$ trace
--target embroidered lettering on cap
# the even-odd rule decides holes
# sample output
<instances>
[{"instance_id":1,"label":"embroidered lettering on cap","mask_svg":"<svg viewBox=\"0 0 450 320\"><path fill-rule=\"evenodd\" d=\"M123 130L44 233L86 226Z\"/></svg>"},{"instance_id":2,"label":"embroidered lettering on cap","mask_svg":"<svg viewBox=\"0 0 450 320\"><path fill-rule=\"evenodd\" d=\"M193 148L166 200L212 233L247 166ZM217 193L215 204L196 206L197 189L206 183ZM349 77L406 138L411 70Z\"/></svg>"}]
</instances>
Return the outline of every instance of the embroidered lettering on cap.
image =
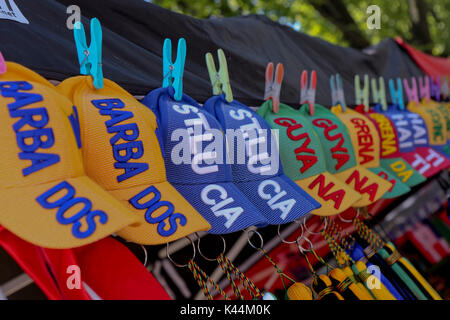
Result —
<instances>
[{"instance_id":1,"label":"embroidered lettering on cap","mask_svg":"<svg viewBox=\"0 0 450 320\"><path fill-rule=\"evenodd\" d=\"M318 196L322 198L326 201L330 200L334 202L334 208L339 209L341 205L343 199L346 193L343 189L339 189L331 192L331 190L335 185L332 181L325 185L325 177L323 174L319 174L308 186L309 190L314 190L315 187L318 186L318 190L317 192Z\"/></svg>"},{"instance_id":2,"label":"embroidered lettering on cap","mask_svg":"<svg viewBox=\"0 0 450 320\"><path fill-rule=\"evenodd\" d=\"M281 189L280 185L274 180L265 180L259 184L258 189L258 193L261 198L267 200L267 205L273 210L280 210L282 214L280 216L283 221L286 218L296 203L295 199L285 197L287 193L286 191Z\"/></svg>"},{"instance_id":3,"label":"embroidered lettering on cap","mask_svg":"<svg viewBox=\"0 0 450 320\"><path fill-rule=\"evenodd\" d=\"M358 156L363 159L360 164L362 165L371 161L374 160L374 156L369 153L374 152L373 146L374 144L372 135L370 133L370 129L366 121L362 118L353 118L349 121L354 124L358 137Z\"/></svg>"},{"instance_id":4,"label":"embroidered lettering on cap","mask_svg":"<svg viewBox=\"0 0 450 320\"><path fill-rule=\"evenodd\" d=\"M389 119L383 115L378 113L373 113L368 115L377 122L381 135L382 156L385 157L394 153L398 151L395 133L393 126Z\"/></svg>"},{"instance_id":5,"label":"embroidered lettering on cap","mask_svg":"<svg viewBox=\"0 0 450 320\"><path fill-rule=\"evenodd\" d=\"M172 235L177 231L178 225L185 226L187 222L187 218L181 213L174 213L175 209L173 203L166 201L161 201L161 192L154 186L150 186L134 196L128 202L135 208L139 210L146 210L145 215L145 220L151 224L158 224L157 231L161 236L167 237ZM164 209L163 213L156 217L152 215L160 208ZM143 198L152 194L152 198L144 203L140 202ZM166 229L167 222L170 228ZM168 219L168 222L164 221Z\"/></svg>"},{"instance_id":6,"label":"embroidered lettering on cap","mask_svg":"<svg viewBox=\"0 0 450 320\"><path fill-rule=\"evenodd\" d=\"M414 131L413 137L414 139L414 144L417 145L426 145L427 143L427 131L426 126L424 121L418 114L412 113L407 113L406 115L408 120L409 120Z\"/></svg>"},{"instance_id":7,"label":"embroidered lettering on cap","mask_svg":"<svg viewBox=\"0 0 450 320\"><path fill-rule=\"evenodd\" d=\"M116 177L118 182L121 182L137 175L149 169L148 163L142 163L130 161L132 159L138 160L143 156L144 152L142 141L138 140L139 134L139 129L135 123L119 124L122 122L133 118L134 114L130 111L119 110L125 107L125 104L119 99L101 99L97 100L92 100L91 103L98 109L100 114L105 116L109 116L110 120L105 121L105 123L108 133L114 134L112 138L110 138L110 143L113 149L113 156L116 161L114 165L115 169L123 169L124 173ZM124 141L120 143L119 141Z\"/></svg>"},{"instance_id":8,"label":"embroidered lettering on cap","mask_svg":"<svg viewBox=\"0 0 450 320\"><path fill-rule=\"evenodd\" d=\"M46 191L36 198L36 200L44 209L54 209L58 208L56 215L56 220L63 225L72 225L72 233L74 237L82 239L90 236L95 232L97 225L96 219L101 224L106 224L108 220L108 216L104 211L98 210L91 211L92 207L92 204L90 200L84 197L76 197L76 189L71 184L66 181L62 181ZM83 207L75 214L69 217L66 216L66 212L79 204ZM87 225L87 229L83 225Z\"/></svg>"},{"instance_id":9,"label":"embroidered lettering on cap","mask_svg":"<svg viewBox=\"0 0 450 320\"><path fill-rule=\"evenodd\" d=\"M194 172L202 175L217 172L219 169L217 164L209 164L207 162L216 161L217 163L218 153L214 151L206 151L207 147L203 151L203 143L206 142L211 141L211 146L214 142L214 134L204 114L199 112L198 108L191 105L184 104L184 105L173 104L172 107L174 111L185 115L193 113L198 117L195 118L185 119L184 123L187 128L187 132L189 135L189 144L192 157L191 167ZM204 161L207 165L203 164Z\"/></svg>"},{"instance_id":10,"label":"embroidered lettering on cap","mask_svg":"<svg viewBox=\"0 0 450 320\"><path fill-rule=\"evenodd\" d=\"M368 179L365 175L361 178L360 172L358 170L354 170L345 182L346 184L351 185L352 182L354 182L354 189L360 193L361 194L368 194L369 196L370 201L374 201L376 195L378 190L378 184L374 183L371 184L367 186L365 186L368 181Z\"/></svg>"},{"instance_id":11,"label":"embroidered lettering on cap","mask_svg":"<svg viewBox=\"0 0 450 320\"><path fill-rule=\"evenodd\" d=\"M424 111L431 115L432 123L433 123L432 128L433 137L435 140L439 140L443 143L446 141L446 137L444 137L443 124L440 113L431 108L424 108Z\"/></svg>"},{"instance_id":12,"label":"embroidered lettering on cap","mask_svg":"<svg viewBox=\"0 0 450 320\"><path fill-rule=\"evenodd\" d=\"M397 130L399 142L399 147L402 148L412 148L413 146L413 141L411 141L412 132L411 131L408 126L409 125L407 120L404 115L399 113L394 113L391 117Z\"/></svg>"},{"instance_id":13,"label":"embroidered lettering on cap","mask_svg":"<svg viewBox=\"0 0 450 320\"><path fill-rule=\"evenodd\" d=\"M332 141L338 140L337 144L333 147L330 150L332 154L332 158L336 160L337 162L335 166L335 170L338 170L349 161L350 157L348 153L348 149L343 147L345 140L344 135L340 132L336 133L333 135L329 134L334 130L338 129L338 125L333 123L330 119L321 118L319 119L315 119L312 121L313 125L319 128L323 129L324 135L327 140Z\"/></svg>"},{"instance_id":14,"label":"embroidered lettering on cap","mask_svg":"<svg viewBox=\"0 0 450 320\"><path fill-rule=\"evenodd\" d=\"M257 163L267 162L270 158L267 151L268 147L267 144L268 142L266 137L262 133L271 134L266 132L261 127L258 120L254 117L250 111L242 109L230 110L229 115L234 119L240 121L250 120L250 122L247 121L246 124L240 125L239 129L241 132L245 142L246 151L249 158L247 162L247 167L249 171L255 174L261 174L272 171L272 167L270 163L256 166Z\"/></svg>"},{"instance_id":15,"label":"embroidered lettering on cap","mask_svg":"<svg viewBox=\"0 0 450 320\"><path fill-rule=\"evenodd\" d=\"M414 173L413 170L407 170L407 167L403 160L399 160L390 164L390 169L396 173L398 177L402 178L402 181L405 182L409 180L409 179L413 174Z\"/></svg>"},{"instance_id":16,"label":"embroidered lettering on cap","mask_svg":"<svg viewBox=\"0 0 450 320\"><path fill-rule=\"evenodd\" d=\"M18 146L21 151L17 156L22 160L31 160L31 165L21 170L24 176L26 176L35 172L53 165L60 161L60 155L52 153L37 152L41 149L48 149L54 146L55 141L53 129L46 127L49 122L49 116L46 107L24 108L28 106L42 101L43 97L39 94L25 91L30 91L34 88L30 83L22 81L13 81L11 82L0 82L0 92L3 97L8 98L12 98L15 100L8 104L9 113L11 118L20 118L12 127L16 135L16 141ZM26 126L31 127L31 130L20 130Z\"/></svg>"},{"instance_id":17,"label":"embroidered lettering on cap","mask_svg":"<svg viewBox=\"0 0 450 320\"><path fill-rule=\"evenodd\" d=\"M214 184L210 184L202 189L201 194L201 199L205 204L210 206L210 210L213 212L216 217L223 217L227 221L223 224L227 229L230 228L243 212L245 210L239 206L235 207L231 207L234 201L233 198L228 196L226 189L219 185ZM215 193L216 197L213 197Z\"/></svg>"},{"instance_id":18,"label":"embroidered lettering on cap","mask_svg":"<svg viewBox=\"0 0 450 320\"><path fill-rule=\"evenodd\" d=\"M302 145L295 149L294 152L296 156L296 159L303 163L299 170L302 174L312 167L318 162L318 158L314 149L309 148L309 144L311 143L311 139L308 132L302 132L298 134L294 134L295 130L302 129L303 127L302 123L297 123L294 119L288 118L278 118L273 121L281 126L287 127L287 136L293 141L299 141L303 140Z\"/></svg>"}]
</instances>

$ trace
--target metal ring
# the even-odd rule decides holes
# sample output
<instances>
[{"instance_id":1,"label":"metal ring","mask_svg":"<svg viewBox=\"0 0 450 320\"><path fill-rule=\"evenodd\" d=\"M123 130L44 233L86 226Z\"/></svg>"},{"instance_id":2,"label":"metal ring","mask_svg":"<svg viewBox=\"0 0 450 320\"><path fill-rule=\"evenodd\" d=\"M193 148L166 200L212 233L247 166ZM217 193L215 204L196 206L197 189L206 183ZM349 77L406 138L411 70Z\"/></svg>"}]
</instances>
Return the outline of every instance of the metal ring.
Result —
<instances>
[{"instance_id":1,"label":"metal ring","mask_svg":"<svg viewBox=\"0 0 450 320\"><path fill-rule=\"evenodd\" d=\"M310 252L312 252L313 248L313 244L312 243L307 237L303 237L304 240L309 243L310 247L307 251L306 249L301 246L303 245L301 245L299 240L297 241L297 245L301 253L304 254Z\"/></svg>"},{"instance_id":2,"label":"metal ring","mask_svg":"<svg viewBox=\"0 0 450 320\"><path fill-rule=\"evenodd\" d=\"M261 235L258 231L254 230L247 230L247 232L248 242L250 246L257 250L262 249L264 244L263 239ZM258 235L260 239L261 243L261 247L258 247L254 246L250 239L249 233L252 232Z\"/></svg>"},{"instance_id":3,"label":"metal ring","mask_svg":"<svg viewBox=\"0 0 450 320\"><path fill-rule=\"evenodd\" d=\"M141 244L142 249L143 249L145 254L144 257L145 257L144 260L144 266L147 267L148 258L148 254L147 250L144 245Z\"/></svg>"},{"instance_id":4,"label":"metal ring","mask_svg":"<svg viewBox=\"0 0 450 320\"><path fill-rule=\"evenodd\" d=\"M313 232L308 229L306 225L306 216L303 220L303 227L304 227L306 232L312 235L321 235L321 234L320 230L319 232ZM323 230L327 229L328 223L328 217L323 217L324 221L325 221L324 224Z\"/></svg>"},{"instance_id":5,"label":"metal ring","mask_svg":"<svg viewBox=\"0 0 450 320\"><path fill-rule=\"evenodd\" d=\"M184 267L188 266L189 262L195 259L196 253L195 245L194 244L193 240L189 237L187 236L186 238L190 241L193 248L193 255L191 259L189 260L187 264L181 265L177 263L170 257L169 252L169 243L167 243L166 250L166 254L168 259L176 266L181 268Z\"/></svg>"},{"instance_id":6,"label":"metal ring","mask_svg":"<svg viewBox=\"0 0 450 320\"><path fill-rule=\"evenodd\" d=\"M292 221L300 225L301 233L302 234L293 241L287 241L284 239L282 237L280 233L280 225L278 225L277 230L278 235L281 241L282 242L288 244L292 244L297 242L297 239L303 237L304 231L302 223L298 220L300 219L295 219L297 220Z\"/></svg>"},{"instance_id":7,"label":"metal ring","mask_svg":"<svg viewBox=\"0 0 450 320\"><path fill-rule=\"evenodd\" d=\"M197 246L199 254L206 260L209 261L216 261L216 258L209 258L204 255L201 251L200 246L200 241L201 239L197 234L198 240ZM219 235L218 236L222 239L223 243L223 249L222 253L224 256L226 249L226 242L223 236Z\"/></svg>"},{"instance_id":8,"label":"metal ring","mask_svg":"<svg viewBox=\"0 0 450 320\"><path fill-rule=\"evenodd\" d=\"M353 218L349 220L342 218L340 214L338 214L338 217L342 222L347 223L352 223L354 219L358 218L360 214L359 210L360 210L358 207L356 211L357 213L354 218Z\"/></svg>"}]
</instances>

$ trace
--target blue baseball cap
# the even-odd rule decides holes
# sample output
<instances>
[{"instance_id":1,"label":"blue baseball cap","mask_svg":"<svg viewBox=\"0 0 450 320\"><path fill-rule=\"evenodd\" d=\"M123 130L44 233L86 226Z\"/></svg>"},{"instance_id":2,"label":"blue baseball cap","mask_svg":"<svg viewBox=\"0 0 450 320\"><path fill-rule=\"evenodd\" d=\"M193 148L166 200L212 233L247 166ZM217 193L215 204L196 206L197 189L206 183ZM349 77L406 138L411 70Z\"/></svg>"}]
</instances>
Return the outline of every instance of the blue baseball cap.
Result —
<instances>
[{"instance_id":1,"label":"blue baseball cap","mask_svg":"<svg viewBox=\"0 0 450 320\"><path fill-rule=\"evenodd\" d=\"M263 226L268 224L267 220L259 211L240 191L232 182L231 168L227 159L226 146L222 128L217 120L189 96L183 93L181 101L174 100L174 91L172 87L153 90L141 102L154 112L158 121L158 128L157 133L165 162L167 179L210 224L211 228L207 233L218 234L224 234L242 230L251 226Z\"/></svg>"},{"instance_id":2,"label":"blue baseball cap","mask_svg":"<svg viewBox=\"0 0 450 320\"><path fill-rule=\"evenodd\" d=\"M231 165L233 182L241 191L264 215L270 223L276 225L290 222L303 216L315 209L321 207L320 203L315 200L284 174L279 154L277 140L271 135L273 134L269 125L265 120L250 108L235 100L227 102L223 94L209 98L203 107L217 119L226 131L226 137L230 157L232 161Z\"/></svg>"}]
</instances>

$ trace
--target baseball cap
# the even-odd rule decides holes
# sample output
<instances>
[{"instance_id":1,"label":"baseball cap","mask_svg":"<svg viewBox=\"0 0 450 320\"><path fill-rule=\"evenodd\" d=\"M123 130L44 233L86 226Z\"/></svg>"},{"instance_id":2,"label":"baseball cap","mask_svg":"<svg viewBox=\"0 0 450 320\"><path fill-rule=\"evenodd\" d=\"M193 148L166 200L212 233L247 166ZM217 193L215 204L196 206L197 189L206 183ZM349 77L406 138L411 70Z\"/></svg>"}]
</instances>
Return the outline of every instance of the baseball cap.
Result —
<instances>
[{"instance_id":1,"label":"baseball cap","mask_svg":"<svg viewBox=\"0 0 450 320\"><path fill-rule=\"evenodd\" d=\"M383 114L374 112L373 109L369 109L367 113L364 110L364 106L360 105L355 108L356 112L364 113L368 119L372 122L376 129L380 140L380 161L381 167L386 169L398 178L402 182L411 187L415 186L426 181L426 178L414 169L407 161L402 158L399 151L398 140L396 135L396 131L390 119Z\"/></svg>"},{"instance_id":2,"label":"baseball cap","mask_svg":"<svg viewBox=\"0 0 450 320\"><path fill-rule=\"evenodd\" d=\"M447 149L447 130L447 122L444 114L436 108L430 102L430 104L423 102L418 104L414 101L410 101L407 106L408 110L421 116L424 121L426 126L428 129L428 136L429 146L437 150L448 158Z\"/></svg>"},{"instance_id":3,"label":"baseball cap","mask_svg":"<svg viewBox=\"0 0 450 320\"><path fill-rule=\"evenodd\" d=\"M350 208L352 204L361 199L361 196L351 188L331 174L326 170L325 155L319 140L312 127L311 123L298 112L289 106L281 103L279 105L279 112L273 113L272 100L266 100L256 112L267 121L271 128L278 131L280 144L280 154L281 160L285 174L321 204L321 207L311 212L316 215L325 216L336 215Z\"/></svg>"},{"instance_id":4,"label":"baseball cap","mask_svg":"<svg viewBox=\"0 0 450 320\"><path fill-rule=\"evenodd\" d=\"M205 218L211 224L211 228L208 232L214 234L222 234L235 232L251 226L258 226L267 225L268 221L259 211L240 191L232 182L232 175L226 151L226 145L223 131L218 121L194 100L185 94L183 94L180 101L175 101L173 87L155 89L145 97L142 102L154 112L159 122L159 135L167 171L167 178L174 186Z\"/></svg>"},{"instance_id":5,"label":"baseball cap","mask_svg":"<svg viewBox=\"0 0 450 320\"><path fill-rule=\"evenodd\" d=\"M397 105L390 105L385 112L380 105L376 105L373 109L377 112L382 113L391 120L396 136L395 140L398 147L398 151L402 158L408 162L412 167L427 178L432 176L444 169L448 168L448 159L438 151L430 147L428 143L428 129L423 119L417 114L401 108Z\"/></svg>"},{"instance_id":6,"label":"baseball cap","mask_svg":"<svg viewBox=\"0 0 450 320\"><path fill-rule=\"evenodd\" d=\"M320 207L320 203L316 201L284 174L279 155L277 142L268 123L253 110L237 101L227 102L223 94L212 97L205 102L204 108L217 119L226 132L226 137L231 163L233 182L240 190L258 209L266 217L270 224L281 224L290 222L303 216L311 211Z\"/></svg>"},{"instance_id":7,"label":"baseball cap","mask_svg":"<svg viewBox=\"0 0 450 320\"><path fill-rule=\"evenodd\" d=\"M329 109L317 104L314 107L314 115L310 114L308 104L305 104L297 111L310 121L322 144L325 154L327 170L358 192L362 198L357 202L353 204L353 207L362 207L370 205L379 199L391 188L391 184L382 178L357 163L350 136L346 127L337 116L332 113Z\"/></svg>"},{"instance_id":8,"label":"baseball cap","mask_svg":"<svg viewBox=\"0 0 450 320\"><path fill-rule=\"evenodd\" d=\"M0 118L2 122L0 129L2 160L4 164L0 170L0 196L2 207L0 214L0 223L22 239L42 247L59 249L77 247L99 240L137 221L129 211L92 180L85 175L80 149L77 110L69 100L57 92L52 84L34 72L16 63L7 62L7 73L0 75Z\"/></svg>"},{"instance_id":9,"label":"baseball cap","mask_svg":"<svg viewBox=\"0 0 450 320\"><path fill-rule=\"evenodd\" d=\"M365 116L349 108L344 111L341 105L330 108L332 112L337 115L347 128L355 151L357 163L362 166L391 183L391 188L381 197L387 199L394 198L407 193L411 190L407 185L398 180L394 175L384 168L380 166L380 139L377 131L373 123Z\"/></svg>"},{"instance_id":10,"label":"baseball cap","mask_svg":"<svg viewBox=\"0 0 450 320\"><path fill-rule=\"evenodd\" d=\"M83 144L82 152L87 174L131 211L138 218L139 224L129 226L117 232L119 236L129 241L142 244L151 245L166 243L181 238L194 232L208 230L209 224L167 180L165 167L157 137L155 132L158 128L154 114L120 86L106 78L102 89L94 89L91 77L85 76L77 76L65 80L58 85L58 90L71 99L77 107L80 120L80 137Z\"/></svg>"}]
</instances>

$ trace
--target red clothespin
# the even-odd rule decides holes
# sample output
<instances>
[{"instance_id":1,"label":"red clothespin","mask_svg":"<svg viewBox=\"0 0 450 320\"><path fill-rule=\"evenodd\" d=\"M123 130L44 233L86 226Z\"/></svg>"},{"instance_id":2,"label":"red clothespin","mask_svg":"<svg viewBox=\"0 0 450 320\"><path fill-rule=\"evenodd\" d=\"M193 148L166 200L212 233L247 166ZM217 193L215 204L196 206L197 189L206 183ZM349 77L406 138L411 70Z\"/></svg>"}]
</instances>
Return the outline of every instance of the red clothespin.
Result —
<instances>
[{"instance_id":1,"label":"red clothespin","mask_svg":"<svg viewBox=\"0 0 450 320\"><path fill-rule=\"evenodd\" d=\"M430 76L430 96L433 96L436 101L440 101L440 76L435 77L436 81L437 82L433 81L433 76Z\"/></svg>"},{"instance_id":2,"label":"red clothespin","mask_svg":"<svg viewBox=\"0 0 450 320\"><path fill-rule=\"evenodd\" d=\"M1 52L0 53L0 74L2 74L6 73L7 69L6 71L6 65L5 61Z\"/></svg>"},{"instance_id":3,"label":"red clothespin","mask_svg":"<svg viewBox=\"0 0 450 320\"><path fill-rule=\"evenodd\" d=\"M302 73L301 78L301 89L300 104L303 105L303 104L308 102L310 115L314 115L315 96L316 92L316 88L317 80L316 72L314 69L311 73L310 81L308 87L308 73L305 69Z\"/></svg>"},{"instance_id":4,"label":"red clothespin","mask_svg":"<svg viewBox=\"0 0 450 320\"><path fill-rule=\"evenodd\" d=\"M411 88L409 87L407 79L403 79L404 89L408 98L408 100L409 102L414 101L417 103L419 103L419 101L417 89L417 83L415 78L413 77L411 77L411 84L412 82Z\"/></svg>"},{"instance_id":5,"label":"red clothespin","mask_svg":"<svg viewBox=\"0 0 450 320\"><path fill-rule=\"evenodd\" d=\"M431 100L430 99L430 82L428 77L426 76L422 77L419 77L419 85L420 99L424 99L427 101Z\"/></svg>"},{"instance_id":6,"label":"red clothespin","mask_svg":"<svg viewBox=\"0 0 450 320\"><path fill-rule=\"evenodd\" d=\"M271 62L269 62L266 68L265 79L265 87L264 100L272 99L273 107L273 112L278 114L279 108L280 96L281 84L283 80L284 74L284 68L282 63L278 63L276 67L275 74L274 78L274 64Z\"/></svg>"}]
</instances>

